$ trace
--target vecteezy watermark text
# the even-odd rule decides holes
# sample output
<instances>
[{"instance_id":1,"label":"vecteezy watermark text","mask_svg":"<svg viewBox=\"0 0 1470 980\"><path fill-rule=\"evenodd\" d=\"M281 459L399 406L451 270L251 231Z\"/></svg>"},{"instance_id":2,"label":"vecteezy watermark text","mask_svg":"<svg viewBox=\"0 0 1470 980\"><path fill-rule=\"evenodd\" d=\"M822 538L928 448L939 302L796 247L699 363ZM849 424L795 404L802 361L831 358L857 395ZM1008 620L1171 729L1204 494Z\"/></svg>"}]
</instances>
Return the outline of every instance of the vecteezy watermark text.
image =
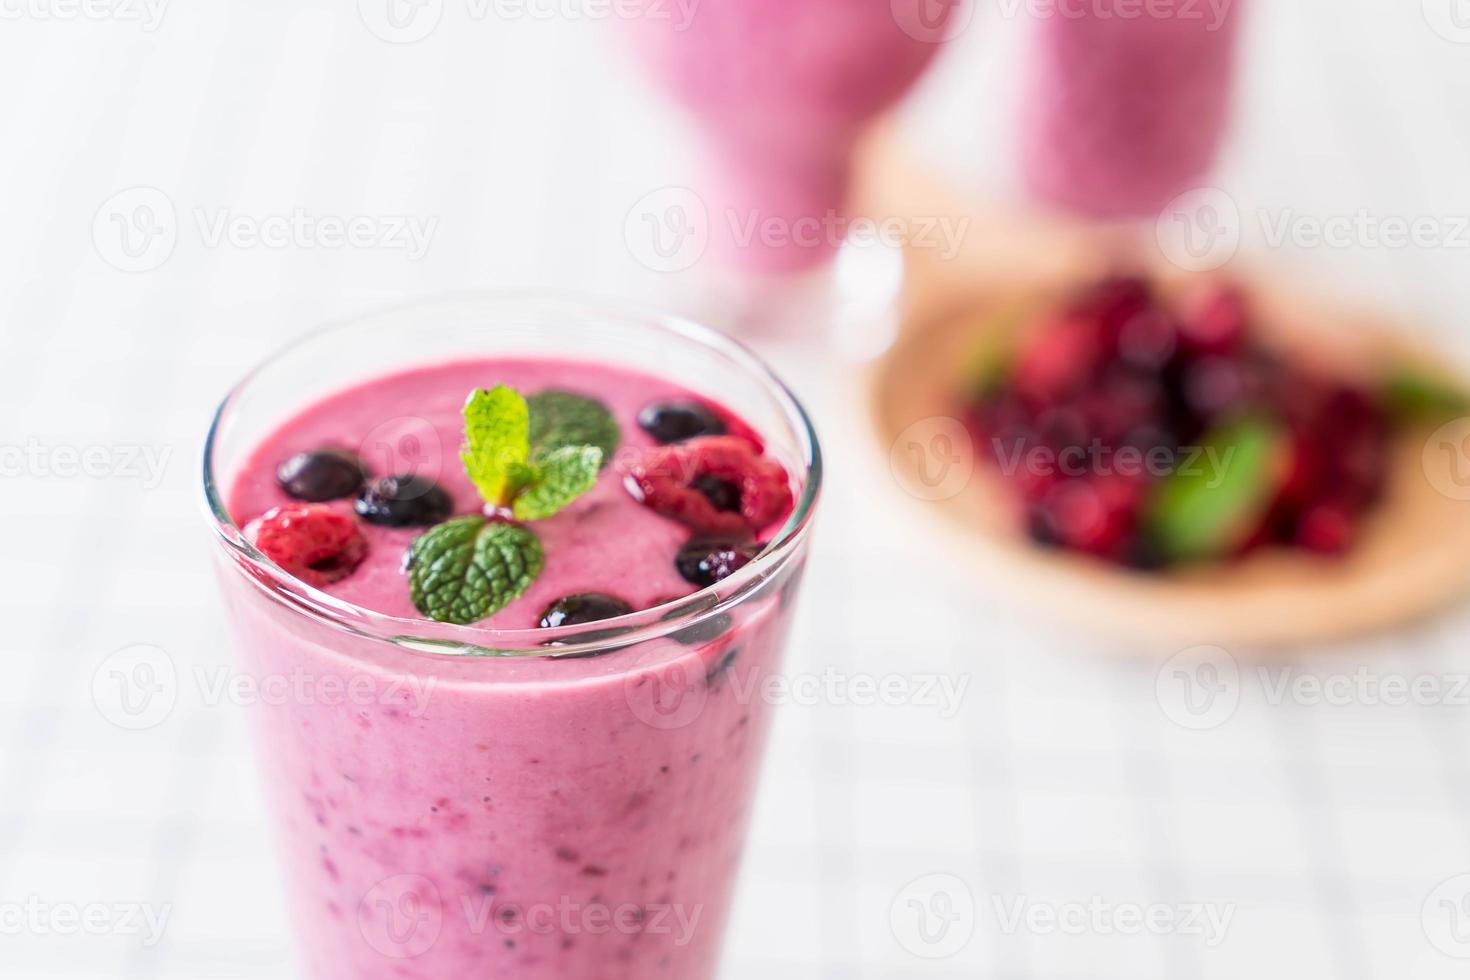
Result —
<instances>
[{"instance_id":1,"label":"vecteezy watermark text","mask_svg":"<svg viewBox=\"0 0 1470 980\"><path fill-rule=\"evenodd\" d=\"M1033 19L1061 18L1074 20L1087 19L1107 21L1171 20L1200 22L1206 31L1217 31L1225 25L1237 0L994 0L1002 17L1009 20L1024 16Z\"/></svg>"},{"instance_id":2,"label":"vecteezy watermark text","mask_svg":"<svg viewBox=\"0 0 1470 980\"><path fill-rule=\"evenodd\" d=\"M768 705L880 707L913 707L934 709L941 718L949 719L957 713L972 679L969 674L955 675L924 673L907 674L897 673L878 675L845 672L830 666L819 673L775 674L742 677L739 670L731 670L730 686L737 702L745 705L757 700Z\"/></svg>"},{"instance_id":3,"label":"vecteezy watermark text","mask_svg":"<svg viewBox=\"0 0 1470 980\"><path fill-rule=\"evenodd\" d=\"M1212 948L1224 941L1235 912L1234 904L1219 905L1210 903L1113 902L1095 895L1083 901L1054 902L1033 900L1025 896L992 896L992 905L998 927L1006 936L1024 932L1036 935L1099 936L1175 935L1201 938L1206 946Z\"/></svg>"},{"instance_id":4,"label":"vecteezy watermark text","mask_svg":"<svg viewBox=\"0 0 1470 980\"><path fill-rule=\"evenodd\" d=\"M48 443L32 437L22 443L0 444L0 478L29 477L39 479L118 479L139 481L145 490L153 490L161 484L174 447L143 444L93 444L83 445Z\"/></svg>"},{"instance_id":5,"label":"vecteezy watermark text","mask_svg":"<svg viewBox=\"0 0 1470 980\"><path fill-rule=\"evenodd\" d=\"M1470 708L1470 673L1393 671L1363 664L1346 670L1305 670L1296 665L1258 664L1246 669L1232 654L1218 646L1195 646L1175 654L1160 667L1155 682L1156 700L1167 717L1182 727L1198 731L1216 729L1230 720L1248 694L1254 704L1268 708L1295 706L1307 708Z\"/></svg>"},{"instance_id":6,"label":"vecteezy watermark text","mask_svg":"<svg viewBox=\"0 0 1470 980\"><path fill-rule=\"evenodd\" d=\"M1025 895L991 894L988 902L996 930L1005 935L1024 933L1040 936L1174 936L1196 938L1212 949L1226 940L1236 909L1234 904L1113 900L1095 894L1079 900L1044 900ZM896 894L890 906L890 927L901 948L922 959L942 959L957 955L975 934L983 908L966 881L951 873L933 873L911 880Z\"/></svg>"},{"instance_id":7,"label":"vecteezy watermark text","mask_svg":"<svg viewBox=\"0 0 1470 980\"><path fill-rule=\"evenodd\" d=\"M195 703L210 709L224 705L239 707L321 706L379 709L421 719L429 709L438 679L416 675L356 672L315 672L298 665L283 673L237 673L230 666L197 664L183 674L167 651L152 644L135 644L110 653L95 669L91 684L92 701L99 714L113 725L132 732L153 729L168 719L182 697L192 697Z\"/></svg>"},{"instance_id":8,"label":"vecteezy watermark text","mask_svg":"<svg viewBox=\"0 0 1470 980\"><path fill-rule=\"evenodd\" d=\"M111 22L137 24L144 33L153 33L161 24L171 0L0 0L0 21L72 22L76 21Z\"/></svg>"},{"instance_id":9,"label":"vecteezy watermark text","mask_svg":"<svg viewBox=\"0 0 1470 980\"><path fill-rule=\"evenodd\" d=\"M360 901L356 913L359 930L371 948L391 959L410 959L424 954L435 946L449 921L455 933L479 936L498 933L512 947L520 936L643 935L666 937L677 948L693 942L703 911L703 905L660 901L650 903L583 901L564 895L553 901L529 902L510 901L499 894L498 869L488 867L483 880L471 891L446 897L432 880L421 874L398 874L377 882ZM589 878L601 877L607 871L592 864L580 869ZM569 852L558 852L559 860L579 860Z\"/></svg>"},{"instance_id":10,"label":"vecteezy watermark text","mask_svg":"<svg viewBox=\"0 0 1470 980\"><path fill-rule=\"evenodd\" d=\"M287 212L259 215L239 213L227 208L213 209L195 208L193 215L204 247L215 248L225 245L242 249L261 247L270 248L375 249L404 251L410 261L418 261L426 255L438 227L438 218L402 214L390 215L351 215L313 214L299 207Z\"/></svg>"},{"instance_id":11,"label":"vecteezy watermark text","mask_svg":"<svg viewBox=\"0 0 1470 980\"><path fill-rule=\"evenodd\" d=\"M1007 440L993 438L992 449L1000 472L1008 478L1022 472L1038 476L1082 477L1090 475L1136 477L1141 476L1162 477L1174 474L1206 477L1208 487L1213 489L1223 483L1237 447L1195 446L1142 448L1131 446L1110 447L1097 438L1085 445L1071 445L1058 449L1023 439Z\"/></svg>"},{"instance_id":12,"label":"vecteezy watermark text","mask_svg":"<svg viewBox=\"0 0 1470 980\"><path fill-rule=\"evenodd\" d=\"M143 947L151 948L161 940L173 908L170 902L158 905L135 902L50 902L34 895L19 901L0 901L0 935L74 936L79 934L97 936L139 936Z\"/></svg>"},{"instance_id":13,"label":"vecteezy watermark text","mask_svg":"<svg viewBox=\"0 0 1470 980\"><path fill-rule=\"evenodd\" d=\"M784 216L753 208L730 207L711 211L699 194L686 187L664 187L643 196L625 215L624 238L630 253L642 266L657 272L682 272L699 263L715 235L728 246L737 250L769 249L834 250L843 245L934 250L942 260L951 260L958 254L972 221L969 215L853 216L830 210L818 215Z\"/></svg>"},{"instance_id":14,"label":"vecteezy watermark text","mask_svg":"<svg viewBox=\"0 0 1470 980\"><path fill-rule=\"evenodd\" d=\"M343 214L315 212L299 206L280 211L249 212L227 207L194 207L189 213L191 222L182 221L173 200L159 188L141 185L117 192L101 204L93 219L92 236L97 253L111 266L125 272L147 272L161 267L173 255L182 232L191 226L202 248L264 249L373 250L403 253L409 261L420 261L428 252L438 231L439 217L408 214Z\"/></svg>"},{"instance_id":15,"label":"vecteezy watermark text","mask_svg":"<svg viewBox=\"0 0 1470 980\"><path fill-rule=\"evenodd\" d=\"M1312 213L1293 208L1260 208L1244 211L1230 193L1218 187L1202 187L1180 194L1162 209L1156 221L1156 241L1163 256L1176 266L1191 271L1211 271L1222 267L1235 257L1246 240L1274 249L1290 247L1302 250L1334 249L1387 250L1417 249L1470 250L1470 214L1400 214L1376 212L1366 208L1340 212Z\"/></svg>"},{"instance_id":16,"label":"vecteezy watermark text","mask_svg":"<svg viewBox=\"0 0 1470 980\"><path fill-rule=\"evenodd\" d=\"M463 10L445 0L357 0L360 19L369 32L381 40L393 44L414 44L434 34L443 22L447 7L454 6L454 12L470 22L565 21L635 20L666 24L675 32L686 32L692 24L701 0L463 0Z\"/></svg>"}]
</instances>

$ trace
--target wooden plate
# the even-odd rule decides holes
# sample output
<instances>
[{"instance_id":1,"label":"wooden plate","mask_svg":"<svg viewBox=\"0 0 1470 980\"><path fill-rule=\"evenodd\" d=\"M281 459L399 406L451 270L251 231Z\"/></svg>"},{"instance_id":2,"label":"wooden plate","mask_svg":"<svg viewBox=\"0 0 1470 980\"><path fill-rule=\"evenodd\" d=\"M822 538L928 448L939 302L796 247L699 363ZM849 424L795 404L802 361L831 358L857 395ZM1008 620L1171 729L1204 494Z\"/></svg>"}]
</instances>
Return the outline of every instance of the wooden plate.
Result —
<instances>
[{"instance_id":1,"label":"wooden plate","mask_svg":"<svg viewBox=\"0 0 1470 980\"><path fill-rule=\"evenodd\" d=\"M876 435L918 511L933 521L934 538L962 554L984 584L1053 617L1064 616L1089 629L1103 629L1160 652L1204 643L1258 649L1316 642L1391 626L1440 607L1470 591L1470 419L1401 433L1394 456L1386 500L1366 519L1354 548L1342 559L1326 559L1287 549L1266 549L1238 562L1151 573L1134 572L1084 556L1036 548L1021 532L1010 498L982 462L967 470L958 427L948 422L986 330L1001 329L1101 273L1094 235L1035 217L994 213L975 218L959 253L946 256L910 248L902 327L895 343L872 367L867 392ZM1373 314L1305 296L1294 288L1232 264L1228 276L1247 290L1264 340L1347 373L1371 374L1383 363L1422 363L1443 374L1444 360L1408 343L1401 325ZM865 212L882 216L960 214L962 203L895 153L891 140L871 146L860 182ZM1189 276L1145 260L1168 289L1189 285ZM942 455L969 477L940 479Z\"/></svg>"}]
</instances>

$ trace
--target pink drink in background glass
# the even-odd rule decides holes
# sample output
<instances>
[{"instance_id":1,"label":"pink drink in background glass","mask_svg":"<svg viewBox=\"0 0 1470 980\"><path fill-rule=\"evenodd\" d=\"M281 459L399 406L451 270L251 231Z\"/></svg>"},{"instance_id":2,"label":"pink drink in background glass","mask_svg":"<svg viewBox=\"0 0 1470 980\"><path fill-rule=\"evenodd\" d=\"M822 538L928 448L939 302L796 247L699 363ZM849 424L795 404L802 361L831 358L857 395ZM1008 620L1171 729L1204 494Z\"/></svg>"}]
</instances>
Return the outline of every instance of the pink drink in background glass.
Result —
<instances>
[{"instance_id":1,"label":"pink drink in background glass","mask_svg":"<svg viewBox=\"0 0 1470 980\"><path fill-rule=\"evenodd\" d=\"M638 0L643 13L633 21L639 60L672 97L691 111L707 140L710 180L698 189L709 213L711 249L725 264L753 272L775 274L799 272L825 262L840 244L852 149L865 126L906 91L938 51L954 0L700 0L686 20L668 16L665 0ZM747 235L752 217L797 240L783 241L770 234ZM836 234L815 221L838 227Z\"/></svg>"},{"instance_id":2,"label":"pink drink in background glass","mask_svg":"<svg viewBox=\"0 0 1470 980\"><path fill-rule=\"evenodd\" d=\"M1171 4L1150 15L1149 7L1124 0L1091 0L1087 3L1064 2L1038 22L1022 117L1022 153L1026 181L1032 193L1044 202L1095 218L1127 219L1153 215L1174 196L1189 189L1211 169L1228 121L1239 18L1238 4Z\"/></svg>"},{"instance_id":3,"label":"pink drink in background glass","mask_svg":"<svg viewBox=\"0 0 1470 980\"><path fill-rule=\"evenodd\" d=\"M300 947L312 979L514 977L523 980L702 980L713 975L770 709L754 692L778 666L819 472L814 442L798 405L751 356L699 329L562 303L486 300L395 311L319 334L256 371L222 406L206 457L207 494L221 542L220 577L242 671L263 683L287 678L291 695L250 707L267 789L274 805ZM456 514L476 513L480 502L457 460L466 392L500 382L529 393L557 387L599 397L618 420L625 453L654 444L633 420L651 402L696 396L753 425L798 484L796 510L752 563L704 592L679 577L671 557L690 532L629 497L614 466L566 510L533 525L546 551L546 567L527 592L475 628L428 622L417 616L401 568L404 547L423 528L364 527L369 555L348 578L312 591L260 558L238 527L272 507L291 503L272 476L277 462L305 448L352 447L377 474L415 469L449 492ZM645 613L586 626L534 630L542 609L559 596L592 591L612 593ZM346 356L355 368L326 366L351 347L371 354Z\"/></svg>"}]
</instances>

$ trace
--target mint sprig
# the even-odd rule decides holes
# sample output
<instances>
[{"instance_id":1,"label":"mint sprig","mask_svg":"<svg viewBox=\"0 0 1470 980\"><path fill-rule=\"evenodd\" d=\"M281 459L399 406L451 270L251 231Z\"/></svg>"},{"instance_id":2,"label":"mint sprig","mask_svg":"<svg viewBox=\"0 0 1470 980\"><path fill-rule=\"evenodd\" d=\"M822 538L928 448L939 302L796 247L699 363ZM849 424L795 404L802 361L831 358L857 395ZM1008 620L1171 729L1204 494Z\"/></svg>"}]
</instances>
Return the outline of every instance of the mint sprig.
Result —
<instances>
[{"instance_id":1,"label":"mint sprig","mask_svg":"<svg viewBox=\"0 0 1470 980\"><path fill-rule=\"evenodd\" d=\"M439 622L466 625L488 617L525 592L544 566L544 553L538 538L527 528L504 522L490 521L476 514L448 520L415 539L409 549L408 572L412 602L423 614Z\"/></svg>"},{"instance_id":2,"label":"mint sprig","mask_svg":"<svg viewBox=\"0 0 1470 980\"><path fill-rule=\"evenodd\" d=\"M528 522L553 516L595 485L600 471L621 439L616 422L606 408L593 398L560 391L545 391L528 400L506 385L473 391L464 405L465 439L460 455L467 474L495 516L469 515L442 523L417 538L410 547L407 568L412 602L422 614L437 621L465 625L491 616L525 592L544 566L544 551L533 530L505 518Z\"/></svg>"},{"instance_id":3,"label":"mint sprig","mask_svg":"<svg viewBox=\"0 0 1470 980\"><path fill-rule=\"evenodd\" d=\"M505 385L498 385L490 389L476 389L469 397L463 409L465 424L465 441L460 455L466 472L486 502L498 507L506 506L523 485L533 477L528 467L530 453L528 404L517 392Z\"/></svg>"},{"instance_id":4,"label":"mint sprig","mask_svg":"<svg viewBox=\"0 0 1470 980\"><path fill-rule=\"evenodd\" d=\"M527 399L530 415L529 435L534 459L562 448L591 446L601 449L603 454L601 465L607 466L622 438L616 421L605 405L597 399L564 390L549 389L532 395Z\"/></svg>"},{"instance_id":5,"label":"mint sprig","mask_svg":"<svg viewBox=\"0 0 1470 980\"><path fill-rule=\"evenodd\" d=\"M473 391L464 408L466 440L461 452L466 471L487 503L496 508L509 508L519 520L535 520L550 517L595 485L597 474L618 438L615 422L599 402L565 392L543 392L529 402L511 388L503 385ZM595 439L597 444L568 441L582 438ZM613 429L610 438L601 415Z\"/></svg>"},{"instance_id":6,"label":"mint sprig","mask_svg":"<svg viewBox=\"0 0 1470 980\"><path fill-rule=\"evenodd\" d=\"M565 446L549 453L535 463L530 464L534 477L514 499L512 510L517 519L525 521L539 520L553 515L595 485L604 457L603 450L594 446Z\"/></svg>"}]
</instances>

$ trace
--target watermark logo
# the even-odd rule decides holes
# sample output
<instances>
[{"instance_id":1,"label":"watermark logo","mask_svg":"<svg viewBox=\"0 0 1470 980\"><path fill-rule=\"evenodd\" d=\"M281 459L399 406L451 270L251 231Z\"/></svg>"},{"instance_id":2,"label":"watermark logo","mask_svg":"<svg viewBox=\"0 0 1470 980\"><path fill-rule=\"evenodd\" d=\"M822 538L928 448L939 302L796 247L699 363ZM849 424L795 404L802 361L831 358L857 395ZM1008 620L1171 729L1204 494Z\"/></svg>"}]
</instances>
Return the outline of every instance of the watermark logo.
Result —
<instances>
[{"instance_id":1,"label":"watermark logo","mask_svg":"<svg viewBox=\"0 0 1470 980\"><path fill-rule=\"evenodd\" d=\"M29 477L39 479L99 479L136 480L146 490L156 489L163 481L174 447L137 444L96 444L84 445L44 443L31 436L24 444L0 444L0 478Z\"/></svg>"},{"instance_id":2,"label":"watermark logo","mask_svg":"<svg viewBox=\"0 0 1470 980\"><path fill-rule=\"evenodd\" d=\"M943 262L957 257L973 220L968 215L854 216L830 209L821 214L790 216L770 213L757 208L740 209L732 207L711 211L699 194L686 187L664 187L641 197L624 217L624 239L629 252L643 266L655 272L681 272L701 261L715 233L734 250L815 250L827 255L848 244L858 248L876 246L893 251L903 248L935 251Z\"/></svg>"},{"instance_id":3,"label":"watermark logo","mask_svg":"<svg viewBox=\"0 0 1470 980\"><path fill-rule=\"evenodd\" d=\"M1186 649L1172 656L1160 667L1155 680L1155 697L1164 714L1173 722L1188 730L1201 731L1217 728L1233 717L1239 705L1241 693L1239 664L1229 652L1218 646L1201 645Z\"/></svg>"},{"instance_id":4,"label":"watermark logo","mask_svg":"<svg viewBox=\"0 0 1470 980\"><path fill-rule=\"evenodd\" d=\"M1205 478L1208 489L1215 489L1223 483L1235 458L1236 447L1192 446L1167 447L1109 446L1102 439L1095 437L1085 444L1073 443L1058 450L1044 443L1018 438L1009 441L993 437L989 447L1000 472L1009 478L1021 473L1045 477L1057 475L1070 478L1089 476L1152 477L1157 479L1176 474Z\"/></svg>"},{"instance_id":5,"label":"watermark logo","mask_svg":"<svg viewBox=\"0 0 1470 980\"><path fill-rule=\"evenodd\" d=\"M1446 40L1460 44L1470 44L1470 0L1421 0L1421 6L1424 18L1434 32Z\"/></svg>"},{"instance_id":6,"label":"watermark logo","mask_svg":"<svg viewBox=\"0 0 1470 980\"><path fill-rule=\"evenodd\" d=\"M1217 31L1227 24L1236 0L997 0L1001 16L1008 20L1023 16L1033 19L1087 19L1105 21L1169 20L1200 23L1205 31Z\"/></svg>"},{"instance_id":7,"label":"watermark logo","mask_svg":"<svg viewBox=\"0 0 1470 980\"><path fill-rule=\"evenodd\" d=\"M437 481L441 473L444 454L437 428L429 420L415 416L402 416L387 420L374 426L360 443L357 455L370 472L398 476L423 478L423 491L427 492L432 481Z\"/></svg>"},{"instance_id":8,"label":"watermark logo","mask_svg":"<svg viewBox=\"0 0 1470 980\"><path fill-rule=\"evenodd\" d=\"M639 904L628 902L612 905L599 901L581 902L563 894L554 902L523 903L502 901L490 891L458 897L465 928L471 935L481 935L491 929L509 938L522 934L574 936L581 935L668 936L675 947L684 947L694 940L703 911L702 904L661 903ZM581 874L594 878L606 874L606 869L594 864L584 864ZM576 862L582 860L573 851L558 851L558 859Z\"/></svg>"},{"instance_id":9,"label":"watermark logo","mask_svg":"<svg viewBox=\"0 0 1470 980\"><path fill-rule=\"evenodd\" d=\"M104 719L125 730L138 731L152 728L166 720L176 706L179 692L179 678L173 660L162 648L147 644L138 644L118 649L105 658L93 674L91 688L93 704Z\"/></svg>"},{"instance_id":10,"label":"watermark logo","mask_svg":"<svg viewBox=\"0 0 1470 980\"><path fill-rule=\"evenodd\" d=\"M275 707L287 705L365 708L384 707L399 710L408 717L417 719L426 716L438 678L405 674L335 673L316 674L296 665L287 673L237 674L227 666L208 667L196 664L192 671L192 680L203 704L211 708L226 704L242 707L262 706Z\"/></svg>"},{"instance_id":11,"label":"watermark logo","mask_svg":"<svg viewBox=\"0 0 1470 980\"><path fill-rule=\"evenodd\" d=\"M118 270L131 273L152 271L162 266L174 252L179 234L177 216L173 203L164 192L155 187L141 185L119 191L104 202L94 215L92 233L94 247L103 260Z\"/></svg>"},{"instance_id":12,"label":"watermark logo","mask_svg":"<svg viewBox=\"0 0 1470 980\"><path fill-rule=\"evenodd\" d=\"M34 895L21 902L0 902L0 936L34 935L39 936L137 936L143 948L152 948L161 941L173 909L173 905L130 902L48 902Z\"/></svg>"},{"instance_id":13,"label":"watermark logo","mask_svg":"<svg viewBox=\"0 0 1470 980\"><path fill-rule=\"evenodd\" d=\"M439 937L443 924L443 908L438 887L426 876L415 874L400 874L381 880L364 896L357 909L358 928L370 947L381 955L393 959L408 959L422 955L433 947Z\"/></svg>"},{"instance_id":14,"label":"watermark logo","mask_svg":"<svg viewBox=\"0 0 1470 980\"><path fill-rule=\"evenodd\" d=\"M1155 236L1160 252L1170 262L1186 271L1203 272L1216 270L1228 263L1238 251L1242 235L1242 220L1239 208L1232 197L1222 189L1215 187L1204 187L1185 192L1167 203L1156 219Z\"/></svg>"},{"instance_id":15,"label":"watermark logo","mask_svg":"<svg viewBox=\"0 0 1470 980\"><path fill-rule=\"evenodd\" d=\"M624 238L629 251L640 264L655 272L671 273L689 270L702 258L709 244L710 232L709 212L702 198L687 187L665 187L646 194L636 202L626 215L624 223Z\"/></svg>"},{"instance_id":16,"label":"watermark logo","mask_svg":"<svg viewBox=\"0 0 1470 980\"><path fill-rule=\"evenodd\" d=\"M1321 215L1301 213L1291 208L1275 210L1259 209L1257 218L1265 244L1272 249L1290 245L1299 249L1401 249L1410 248L1470 250L1470 215L1380 215L1363 208L1352 212Z\"/></svg>"},{"instance_id":17,"label":"watermark logo","mask_svg":"<svg viewBox=\"0 0 1470 980\"><path fill-rule=\"evenodd\" d=\"M1441 953L1454 959L1470 959L1470 873L1454 876L1439 884L1428 896L1421 910L1423 929L1431 944Z\"/></svg>"},{"instance_id":18,"label":"watermark logo","mask_svg":"<svg viewBox=\"0 0 1470 980\"><path fill-rule=\"evenodd\" d=\"M655 647L640 656L641 668L630 671L624 679L624 696L634 716L651 727L662 730L680 729L694 722L702 713L709 696L709 688L704 667L698 658L692 656L661 662L666 655Z\"/></svg>"},{"instance_id":19,"label":"watermark logo","mask_svg":"<svg viewBox=\"0 0 1470 980\"><path fill-rule=\"evenodd\" d=\"M890 469L895 480L904 491L917 499L931 501L950 499L962 492L972 477L975 464L973 442L967 428L959 420L949 417L930 417L911 424L901 432L890 447Z\"/></svg>"},{"instance_id":20,"label":"watermark logo","mask_svg":"<svg viewBox=\"0 0 1470 980\"><path fill-rule=\"evenodd\" d=\"M203 246L212 249L228 246L242 250L262 247L275 250L290 248L336 250L347 248L366 250L403 251L411 262L419 261L428 253L438 229L438 218L412 215L358 215L313 214L300 206L288 212L257 214L238 213L228 208L194 208L193 215L196 228Z\"/></svg>"},{"instance_id":21,"label":"watermark logo","mask_svg":"<svg viewBox=\"0 0 1470 980\"><path fill-rule=\"evenodd\" d=\"M890 0L890 8L895 23L908 35L918 41L934 44L944 43L958 36L966 30L973 18L974 6L973 0Z\"/></svg>"},{"instance_id":22,"label":"watermark logo","mask_svg":"<svg viewBox=\"0 0 1470 980\"><path fill-rule=\"evenodd\" d=\"M372 34L386 42L396 44L410 44L423 40L436 30L442 19L444 11L444 0L358 0L358 12L363 23Z\"/></svg>"},{"instance_id":23,"label":"watermark logo","mask_svg":"<svg viewBox=\"0 0 1470 980\"><path fill-rule=\"evenodd\" d=\"M1423 470L1432 487L1447 498L1458 501L1470 501L1470 417L1461 417L1446 423L1432 433L1423 447L1421 459Z\"/></svg>"},{"instance_id":24,"label":"watermark logo","mask_svg":"<svg viewBox=\"0 0 1470 980\"><path fill-rule=\"evenodd\" d=\"M891 931L901 947L914 956L924 959L945 959L958 954L970 943L976 928L976 906L973 894L965 881L953 874L933 873L915 879L904 886L891 903L889 917Z\"/></svg>"},{"instance_id":25,"label":"watermark logo","mask_svg":"<svg viewBox=\"0 0 1470 980\"><path fill-rule=\"evenodd\" d=\"M1225 939L1235 912L1234 904L1113 902L1096 895L1085 901L1056 902L1034 901L1024 895L1008 898L992 895L992 904L1000 931L1007 936L1023 932L1035 935L1106 936L1170 935L1201 938L1208 948L1218 947Z\"/></svg>"},{"instance_id":26,"label":"watermark logo","mask_svg":"<svg viewBox=\"0 0 1470 980\"><path fill-rule=\"evenodd\" d=\"M203 248L268 249L367 249L405 252L409 261L419 261L428 253L438 229L439 218L413 215L355 215L313 214L300 206L284 212L256 214L238 212L230 208L195 207L189 212L192 222L184 223L170 197L156 187L139 186L120 191L103 203L94 216L92 234L95 249L104 261L123 272L146 272L158 269L171 258L185 229L192 229Z\"/></svg>"},{"instance_id":27,"label":"watermark logo","mask_svg":"<svg viewBox=\"0 0 1470 980\"><path fill-rule=\"evenodd\" d=\"M98 22L103 21L137 24L144 33L153 33L161 25L170 0L0 0L0 21L18 21L22 20L68 22L82 20Z\"/></svg>"},{"instance_id":28,"label":"watermark logo","mask_svg":"<svg viewBox=\"0 0 1470 980\"><path fill-rule=\"evenodd\" d=\"M959 712L972 679L970 674L902 673L875 674L846 672L830 665L818 673L806 672L789 675L773 673L761 677L754 671L741 671L732 666L729 685L738 704L760 703L772 706L794 705L800 707L830 706L864 708L920 708L934 711L941 719L951 719Z\"/></svg>"}]
</instances>

